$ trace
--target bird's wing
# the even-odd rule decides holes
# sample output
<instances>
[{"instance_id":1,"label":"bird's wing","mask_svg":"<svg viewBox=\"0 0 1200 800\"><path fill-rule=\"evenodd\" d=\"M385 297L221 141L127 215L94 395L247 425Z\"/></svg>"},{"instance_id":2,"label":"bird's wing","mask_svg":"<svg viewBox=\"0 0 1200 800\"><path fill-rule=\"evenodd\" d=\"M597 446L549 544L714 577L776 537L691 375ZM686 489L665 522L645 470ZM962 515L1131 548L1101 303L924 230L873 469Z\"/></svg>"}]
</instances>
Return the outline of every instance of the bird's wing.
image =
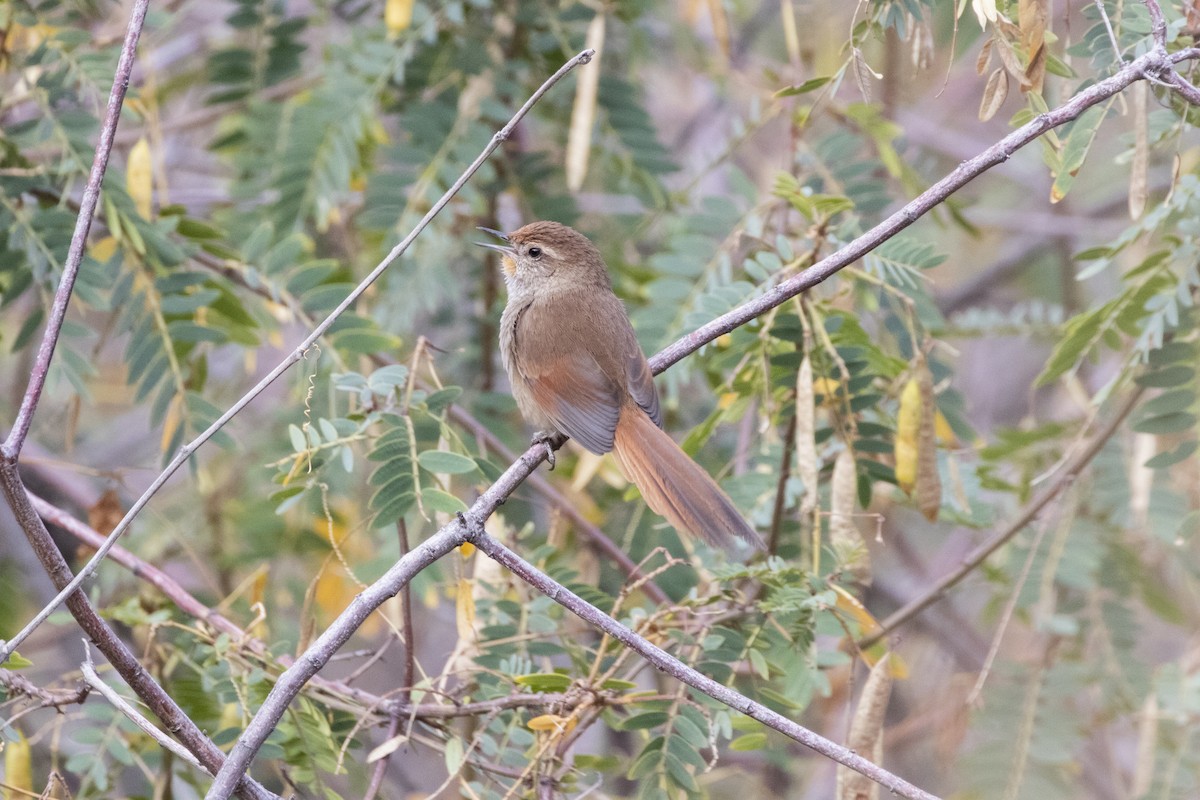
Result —
<instances>
[{"instance_id":1,"label":"bird's wing","mask_svg":"<svg viewBox=\"0 0 1200 800\"><path fill-rule=\"evenodd\" d=\"M516 366L534 402L558 430L574 439L591 452L601 455L611 450L620 413L622 388L619 382L606 372L593 354L593 348L604 346L603 331L599 316L591 310L560 301L548 307L535 302L521 316L516 333L518 356ZM559 335L546 335L546 330L557 330Z\"/></svg>"},{"instance_id":2,"label":"bird's wing","mask_svg":"<svg viewBox=\"0 0 1200 800\"><path fill-rule=\"evenodd\" d=\"M541 412L560 430L595 454L611 451L622 404L630 397L659 425L661 414L652 374L620 301L612 294L585 299L581 296L556 297L554 304L532 304L522 316L516 334L520 355L517 366ZM529 335L533 331L558 330L559 336ZM556 320L546 319L552 313Z\"/></svg>"},{"instance_id":3,"label":"bird's wing","mask_svg":"<svg viewBox=\"0 0 1200 800\"><path fill-rule=\"evenodd\" d=\"M650 367L636 339L630 329L630 341L626 343L626 355L625 362L628 393L658 427L662 427L661 411L657 392Z\"/></svg>"}]
</instances>

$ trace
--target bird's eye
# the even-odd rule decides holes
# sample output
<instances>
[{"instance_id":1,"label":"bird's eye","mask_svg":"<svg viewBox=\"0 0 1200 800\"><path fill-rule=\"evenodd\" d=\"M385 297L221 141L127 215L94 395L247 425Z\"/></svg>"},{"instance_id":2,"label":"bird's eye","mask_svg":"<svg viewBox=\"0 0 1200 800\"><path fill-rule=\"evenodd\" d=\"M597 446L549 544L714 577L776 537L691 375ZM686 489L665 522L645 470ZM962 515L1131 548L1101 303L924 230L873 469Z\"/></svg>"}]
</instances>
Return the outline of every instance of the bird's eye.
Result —
<instances>
[{"instance_id":1,"label":"bird's eye","mask_svg":"<svg viewBox=\"0 0 1200 800\"><path fill-rule=\"evenodd\" d=\"M532 246L527 250L529 257L535 259L540 258L543 252L541 248L537 246Z\"/></svg>"}]
</instances>

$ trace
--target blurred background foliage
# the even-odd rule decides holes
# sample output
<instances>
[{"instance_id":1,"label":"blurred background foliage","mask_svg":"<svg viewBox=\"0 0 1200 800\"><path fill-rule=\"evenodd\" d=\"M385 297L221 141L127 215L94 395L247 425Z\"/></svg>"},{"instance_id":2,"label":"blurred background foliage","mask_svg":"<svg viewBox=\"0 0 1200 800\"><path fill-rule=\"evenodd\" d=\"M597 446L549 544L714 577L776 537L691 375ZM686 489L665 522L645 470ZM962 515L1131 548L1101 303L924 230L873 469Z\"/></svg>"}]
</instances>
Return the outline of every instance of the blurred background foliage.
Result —
<instances>
[{"instance_id":1,"label":"blurred background foliage","mask_svg":"<svg viewBox=\"0 0 1200 800\"><path fill-rule=\"evenodd\" d=\"M162 463L285 354L418 220L539 83L587 42L601 57L552 91L407 253L296 367L199 454L125 537L125 546L176 583L167 593L110 563L90 591L187 714L224 746L237 735L282 666L395 559L472 500L528 441L496 357L503 283L476 230L550 218L578 226L600 245L648 354L836 250L962 161L1152 46L1143 4L1105 0L1111 38L1093 2L605 2L235 1L152 4L101 207L23 469L32 490L105 533ZM555 471L523 487L488 526L548 573L702 671L839 741L867 742L868 754L927 790L959 798L1192 798L1200 791L1197 400L1198 158L1191 114L1161 88L1141 83L1022 151L857 264L672 368L661 380L667 424L770 542L770 553L742 564L680 537L647 511L612 463L567 446ZM833 797L835 769L779 735L666 679L478 556L459 552L414 581L408 623L399 600L386 605L284 719L256 762L255 774L278 792L359 798L385 758L381 796ZM0 4L0 330L3 418L12 420L61 268L126 18L123 3L10 1ZM76 797L195 797L208 781L170 758L104 702L25 713L30 701L11 689L2 715L8 797L38 795L56 772ZM853 645L1007 524L1036 493L1057 485L1062 494L958 588L896 631L891 655L865 679L885 651ZM0 636L12 634L52 593L10 520L0 541ZM63 611L22 648L23 674L40 686L70 685L83 652ZM1134 408L1074 481L1062 468L1104 421ZM590 544L596 526L653 575L654 591ZM1167 3L1169 47L1189 45L1200 19ZM226 623L179 605L186 590ZM82 559L89 551L58 527L62 547ZM591 94L582 71L600 70Z\"/></svg>"}]
</instances>

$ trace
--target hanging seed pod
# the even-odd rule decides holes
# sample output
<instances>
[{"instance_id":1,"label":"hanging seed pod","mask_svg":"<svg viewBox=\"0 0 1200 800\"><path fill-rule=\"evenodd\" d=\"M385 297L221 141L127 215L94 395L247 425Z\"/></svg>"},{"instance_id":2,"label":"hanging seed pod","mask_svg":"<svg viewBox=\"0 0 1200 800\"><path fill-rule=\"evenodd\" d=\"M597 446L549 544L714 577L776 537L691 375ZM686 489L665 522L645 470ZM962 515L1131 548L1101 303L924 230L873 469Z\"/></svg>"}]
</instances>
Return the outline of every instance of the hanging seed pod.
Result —
<instances>
[{"instance_id":1,"label":"hanging seed pod","mask_svg":"<svg viewBox=\"0 0 1200 800\"><path fill-rule=\"evenodd\" d=\"M850 573L860 582L868 582L870 578L870 561L865 542L854 521L854 515L857 499L857 475L854 454L847 448L839 454L835 462L831 490L830 543L840 568Z\"/></svg>"}]
</instances>

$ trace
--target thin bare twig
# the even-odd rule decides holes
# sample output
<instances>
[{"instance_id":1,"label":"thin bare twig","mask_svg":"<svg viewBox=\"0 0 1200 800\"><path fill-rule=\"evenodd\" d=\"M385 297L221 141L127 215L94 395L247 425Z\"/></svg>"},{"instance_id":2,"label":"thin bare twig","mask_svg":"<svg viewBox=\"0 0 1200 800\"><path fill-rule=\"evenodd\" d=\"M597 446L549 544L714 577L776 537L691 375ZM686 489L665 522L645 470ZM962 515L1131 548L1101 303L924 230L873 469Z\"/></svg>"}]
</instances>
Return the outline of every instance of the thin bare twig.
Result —
<instances>
[{"instance_id":1,"label":"thin bare twig","mask_svg":"<svg viewBox=\"0 0 1200 800\"><path fill-rule=\"evenodd\" d=\"M1049 527L1049 519L1043 519L1029 548L1026 559L1016 580L1013 584L997 625L987 652L975 683L963 703L971 708L978 701L996 658L1030 572L1035 561L1039 554L1041 543Z\"/></svg>"},{"instance_id":2,"label":"thin bare twig","mask_svg":"<svg viewBox=\"0 0 1200 800\"><path fill-rule=\"evenodd\" d=\"M859 640L857 644L860 649L867 649L945 595L947 591L972 572L995 551L1015 536L1036 518L1039 513L1065 489L1073 483L1079 475L1117 431L1140 400L1143 390L1138 387L1126 400L1107 423L1077 455L1067 463L1054 482L1028 503L1010 523L974 549L955 570L944 576L919 596L910 601L884 620L879 629Z\"/></svg>"},{"instance_id":3,"label":"thin bare twig","mask_svg":"<svg viewBox=\"0 0 1200 800\"><path fill-rule=\"evenodd\" d=\"M0 731L12 725L22 717L37 710L52 707L60 710L63 705L83 704L90 692L90 687L85 684L79 686L75 689L50 690L37 686L21 674L0 667L0 688L4 689L8 702L16 701L21 694L37 701L0 722Z\"/></svg>"},{"instance_id":4,"label":"thin bare twig","mask_svg":"<svg viewBox=\"0 0 1200 800\"><path fill-rule=\"evenodd\" d=\"M1083 111L1115 95L1139 79L1171 72L1175 62L1200 57L1200 50L1191 48L1168 55L1161 51L1148 52L1109 77L1094 84L1053 111L1042 114L967 161L888 218L840 250L771 289L758 298L724 314L670 345L649 361L656 374L719 337L826 279L913 223L975 177L1010 158L1013 153L1051 129L1077 118ZM426 566L470 537L487 538L482 524L523 480L545 459L546 449L540 445L530 447L468 510L405 557L357 597L337 619L280 678L235 745L206 798L223 800L228 797L237 776L243 773L296 694L377 607ZM740 710L750 708L795 733L805 730L724 686L713 684L721 700ZM841 762L854 769L864 767L894 783L901 780L851 753L851 758ZM546 591L554 600L568 591L547 578ZM915 797L930 797L914 786ZM843 756L842 749L828 751Z\"/></svg>"},{"instance_id":5,"label":"thin bare twig","mask_svg":"<svg viewBox=\"0 0 1200 800\"><path fill-rule=\"evenodd\" d=\"M83 257L92 220L95 213L132 69L137 47L148 6L148 0L137 0L133 7L117 66L89 177L85 185L76 222L59 285L56 291L43 337L38 349L29 381L12 429L0 449L3 459L15 463L30 429L44 386ZM0 657L0 664L5 661L11 650L4 650Z\"/></svg>"},{"instance_id":6,"label":"thin bare twig","mask_svg":"<svg viewBox=\"0 0 1200 800\"><path fill-rule=\"evenodd\" d=\"M1200 48L1189 48L1169 54L1159 51L1148 52L1123 67L1111 76L1090 86L1060 106L1036 117L972 158L966 160L924 192L849 244L765 292L760 296L696 329L678 340L649 360L654 373L658 374L705 345L821 282L876 248L883 242L905 229L976 177L1007 160L1017 151L1050 130L1075 119L1084 111L1120 92L1136 81L1150 76L1170 74L1175 63L1200 57Z\"/></svg>"},{"instance_id":7,"label":"thin bare twig","mask_svg":"<svg viewBox=\"0 0 1200 800\"><path fill-rule=\"evenodd\" d=\"M302 359L312 345L318 341L336 321L383 273L398 257L404 253L415 239L442 210L487 159L511 134L516 125L553 85L578 65L588 63L595 52L586 49L567 62L531 96L502 129L494 135L487 146L421 219L407 236L390 251L383 259L293 351L196 438L182 446L166 467L131 507L95 554L73 580L9 642L0 647L0 664L4 661L15 647L92 574L136 516L174 473L206 442L289 368Z\"/></svg>"},{"instance_id":8,"label":"thin bare twig","mask_svg":"<svg viewBox=\"0 0 1200 800\"><path fill-rule=\"evenodd\" d=\"M1150 17L1152 25L1151 32L1156 44L1161 47L1165 47L1166 43L1166 24L1162 10L1157 0L1142 0L1144 6L1146 7Z\"/></svg>"},{"instance_id":9,"label":"thin bare twig","mask_svg":"<svg viewBox=\"0 0 1200 800\"><path fill-rule=\"evenodd\" d=\"M1105 27L1110 43L1113 47L1114 55L1121 63L1126 63L1120 51L1120 46L1110 20L1106 9L1102 0L1092 0L1095 6Z\"/></svg>"},{"instance_id":10,"label":"thin bare twig","mask_svg":"<svg viewBox=\"0 0 1200 800\"><path fill-rule=\"evenodd\" d=\"M85 638L84 643L86 657L80 668L84 678L88 685L97 691L141 730L149 736L162 747L195 768L204 772L204 768L192 753L167 736L135 709L114 690L105 683L95 671L90 649Z\"/></svg>"}]
</instances>

